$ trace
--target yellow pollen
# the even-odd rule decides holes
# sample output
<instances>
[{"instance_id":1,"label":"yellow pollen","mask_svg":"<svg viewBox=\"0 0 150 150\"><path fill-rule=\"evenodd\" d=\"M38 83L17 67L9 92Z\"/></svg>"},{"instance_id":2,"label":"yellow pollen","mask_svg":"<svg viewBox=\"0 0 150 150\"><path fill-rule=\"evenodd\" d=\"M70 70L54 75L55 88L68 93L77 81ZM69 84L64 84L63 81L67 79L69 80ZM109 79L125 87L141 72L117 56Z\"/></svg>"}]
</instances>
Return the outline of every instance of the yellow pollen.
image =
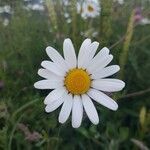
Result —
<instances>
[{"instance_id":1,"label":"yellow pollen","mask_svg":"<svg viewBox=\"0 0 150 150\"><path fill-rule=\"evenodd\" d=\"M91 80L89 75L85 70L81 69L73 69L69 71L66 76L64 82L66 89L71 93L75 95L83 94L87 92L89 89L91 84Z\"/></svg>"},{"instance_id":2,"label":"yellow pollen","mask_svg":"<svg viewBox=\"0 0 150 150\"><path fill-rule=\"evenodd\" d=\"M94 10L94 8L90 5L88 5L88 10L89 12L93 12Z\"/></svg>"}]
</instances>

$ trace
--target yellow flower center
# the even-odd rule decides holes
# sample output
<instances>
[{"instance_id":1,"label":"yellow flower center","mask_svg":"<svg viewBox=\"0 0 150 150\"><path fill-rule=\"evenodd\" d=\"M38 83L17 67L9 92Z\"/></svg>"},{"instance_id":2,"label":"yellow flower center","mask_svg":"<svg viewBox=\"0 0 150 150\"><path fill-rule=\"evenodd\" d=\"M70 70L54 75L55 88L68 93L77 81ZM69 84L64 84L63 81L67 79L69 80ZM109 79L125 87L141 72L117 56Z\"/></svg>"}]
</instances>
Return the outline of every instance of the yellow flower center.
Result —
<instances>
[{"instance_id":1,"label":"yellow flower center","mask_svg":"<svg viewBox=\"0 0 150 150\"><path fill-rule=\"evenodd\" d=\"M94 10L94 8L90 5L88 5L88 10L89 12L93 12Z\"/></svg>"},{"instance_id":2,"label":"yellow flower center","mask_svg":"<svg viewBox=\"0 0 150 150\"><path fill-rule=\"evenodd\" d=\"M84 70L82 69L73 69L69 71L66 76L64 82L65 85L67 90L72 94L73 94L77 95L86 93L89 90L91 83L90 75Z\"/></svg>"}]
</instances>

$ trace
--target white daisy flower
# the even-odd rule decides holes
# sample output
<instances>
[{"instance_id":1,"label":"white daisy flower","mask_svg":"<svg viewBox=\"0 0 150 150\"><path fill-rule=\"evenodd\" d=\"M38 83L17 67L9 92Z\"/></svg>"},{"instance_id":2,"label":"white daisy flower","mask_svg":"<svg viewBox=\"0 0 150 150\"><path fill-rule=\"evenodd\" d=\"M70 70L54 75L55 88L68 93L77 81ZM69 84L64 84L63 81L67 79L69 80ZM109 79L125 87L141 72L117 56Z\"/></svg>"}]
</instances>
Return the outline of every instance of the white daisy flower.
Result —
<instances>
[{"instance_id":1,"label":"white daisy flower","mask_svg":"<svg viewBox=\"0 0 150 150\"><path fill-rule=\"evenodd\" d=\"M50 57L51 61L44 60L41 64L42 68L38 70L38 74L45 79L37 82L34 85L35 88L40 89L54 89L48 95L45 99L44 102L46 106L45 111L49 113L55 110L62 105L62 107L58 119L60 123L65 123L69 117L72 111L72 126L77 129L81 125L83 114L83 109L84 109L88 117L92 123L96 125L99 123L99 119L98 114L94 105L93 100L106 107L112 110L117 110L118 106L116 102L111 98L102 92L114 92L122 90L126 84L122 81L117 79L105 78L110 76L119 71L120 67L117 65L113 65L106 67L112 60L113 56L109 53L109 49L105 47L96 54L96 51L99 45L99 42L93 42L89 39L84 40L81 46L79 51L78 58L76 56L75 50L73 45L70 39L65 39L63 44L63 48L64 58L53 48L49 46L46 49L47 55Z\"/></svg>"},{"instance_id":2,"label":"white daisy flower","mask_svg":"<svg viewBox=\"0 0 150 150\"><path fill-rule=\"evenodd\" d=\"M86 19L86 18L90 17L88 18L93 18L99 15L100 11L100 8L99 3L93 0L89 0L84 2L82 3L84 4L77 3L77 12L81 14L82 17Z\"/></svg>"},{"instance_id":3,"label":"white daisy flower","mask_svg":"<svg viewBox=\"0 0 150 150\"><path fill-rule=\"evenodd\" d=\"M124 4L124 0L114 0L114 2L118 2L121 6L122 5Z\"/></svg>"}]
</instances>

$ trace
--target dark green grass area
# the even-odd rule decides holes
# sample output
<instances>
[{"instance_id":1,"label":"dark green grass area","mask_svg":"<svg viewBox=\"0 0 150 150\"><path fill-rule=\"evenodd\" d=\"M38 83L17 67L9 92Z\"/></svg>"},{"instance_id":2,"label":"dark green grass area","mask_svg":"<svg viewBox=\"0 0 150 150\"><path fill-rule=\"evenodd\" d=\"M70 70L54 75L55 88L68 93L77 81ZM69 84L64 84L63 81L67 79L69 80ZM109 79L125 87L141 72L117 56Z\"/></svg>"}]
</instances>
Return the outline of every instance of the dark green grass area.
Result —
<instances>
[{"instance_id":1,"label":"dark green grass area","mask_svg":"<svg viewBox=\"0 0 150 150\"><path fill-rule=\"evenodd\" d=\"M45 52L45 48L50 45L57 49L62 55L63 41L65 37L70 37L75 45L77 54L81 43L86 37L90 37L92 41L97 40L100 44L99 51L103 46L112 47L110 51L115 56L111 64L119 64L119 59L123 49L124 40L118 42L126 33L127 27L131 12L134 7L129 5L130 1L123 6L119 6L119 10L111 13L106 8L106 14L92 20L84 20L78 15L76 15L76 19L71 17L72 23L67 23L64 17L62 17L65 10L63 10L62 14L57 13L58 29L53 29L52 22L47 11L42 13L38 12L28 12L20 8L21 4L17 5L12 3L15 11L9 25L5 27L0 23L0 81L3 85L0 89L0 150L59 150L96 150L100 149L105 150L139 150L137 149L146 150L150 147L150 60L150 25L137 25L133 30L133 35L130 43L128 57L125 63L125 68L124 81L126 82L126 86L123 91L113 95L113 98L117 100L119 108L116 112L109 110L98 104L94 103L98 111L100 119L100 123L96 126L92 125L85 114L83 120L81 127L77 129L72 129L70 117L66 123L62 125L58 123L58 117L60 108L53 112L48 114L44 110L44 97L51 91L42 91L34 89L33 84L37 81L41 79L37 74L41 61L49 59ZM96 37L92 37L91 32L95 31L99 32ZM150 12L149 7L145 6L145 12ZM67 10L72 16L72 7ZM122 10L127 10L119 16L118 13ZM103 26L100 20L107 21ZM105 28L109 29L109 32L102 32L107 30ZM87 35L81 34L81 32L89 34ZM115 7L107 5L104 7ZM37 136L33 136L35 132ZM61 14L62 15L60 20L59 18ZM118 74L113 77L118 77ZM110 15L107 17L107 13ZM140 2L136 4L141 4ZM118 43L114 45L117 41Z\"/></svg>"}]
</instances>

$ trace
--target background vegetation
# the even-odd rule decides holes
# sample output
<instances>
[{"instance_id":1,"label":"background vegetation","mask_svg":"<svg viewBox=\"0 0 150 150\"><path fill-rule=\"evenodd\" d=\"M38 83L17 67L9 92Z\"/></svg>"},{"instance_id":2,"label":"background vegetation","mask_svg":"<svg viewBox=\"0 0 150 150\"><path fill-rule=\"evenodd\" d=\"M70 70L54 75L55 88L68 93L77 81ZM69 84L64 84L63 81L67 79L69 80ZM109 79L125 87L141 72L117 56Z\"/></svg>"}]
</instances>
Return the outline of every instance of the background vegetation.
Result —
<instances>
[{"instance_id":1,"label":"background vegetation","mask_svg":"<svg viewBox=\"0 0 150 150\"><path fill-rule=\"evenodd\" d=\"M0 0L0 5L10 5L13 13L9 18L9 24L6 26L3 25L4 16L0 16L0 150L35 150L55 150L59 149L63 150L94 150L98 149L111 150L148 150L150 146L150 77L149 73L150 69L150 24L141 24L135 21L135 9L141 7L143 17L150 17L150 0L126 0L122 5L111 0L100 0L101 10L100 17L83 19L80 14L77 14L76 7L77 1L72 0L65 6L63 1L55 0L57 1L46 0L43 2L45 10L41 11L36 11L23 9L25 2L20 0ZM118 94L113 95L119 104L119 108L117 112L113 112L99 105L96 105L101 120L98 126L92 125L85 115L81 128L76 129L71 128L70 120L64 125L59 124L57 120L59 109L52 113L48 114L44 112L44 106L43 101L48 91L40 91L33 88L34 82L40 79L37 74L38 69L42 60L49 59L45 52L46 46L50 45L54 47L62 53L62 48L63 40L68 37L71 38L75 46L77 54L81 42L87 37L100 42L100 48L106 46L110 48L111 52L114 56L113 64L121 64L121 70L118 76L126 82L126 86L124 90Z\"/></svg>"}]
</instances>

